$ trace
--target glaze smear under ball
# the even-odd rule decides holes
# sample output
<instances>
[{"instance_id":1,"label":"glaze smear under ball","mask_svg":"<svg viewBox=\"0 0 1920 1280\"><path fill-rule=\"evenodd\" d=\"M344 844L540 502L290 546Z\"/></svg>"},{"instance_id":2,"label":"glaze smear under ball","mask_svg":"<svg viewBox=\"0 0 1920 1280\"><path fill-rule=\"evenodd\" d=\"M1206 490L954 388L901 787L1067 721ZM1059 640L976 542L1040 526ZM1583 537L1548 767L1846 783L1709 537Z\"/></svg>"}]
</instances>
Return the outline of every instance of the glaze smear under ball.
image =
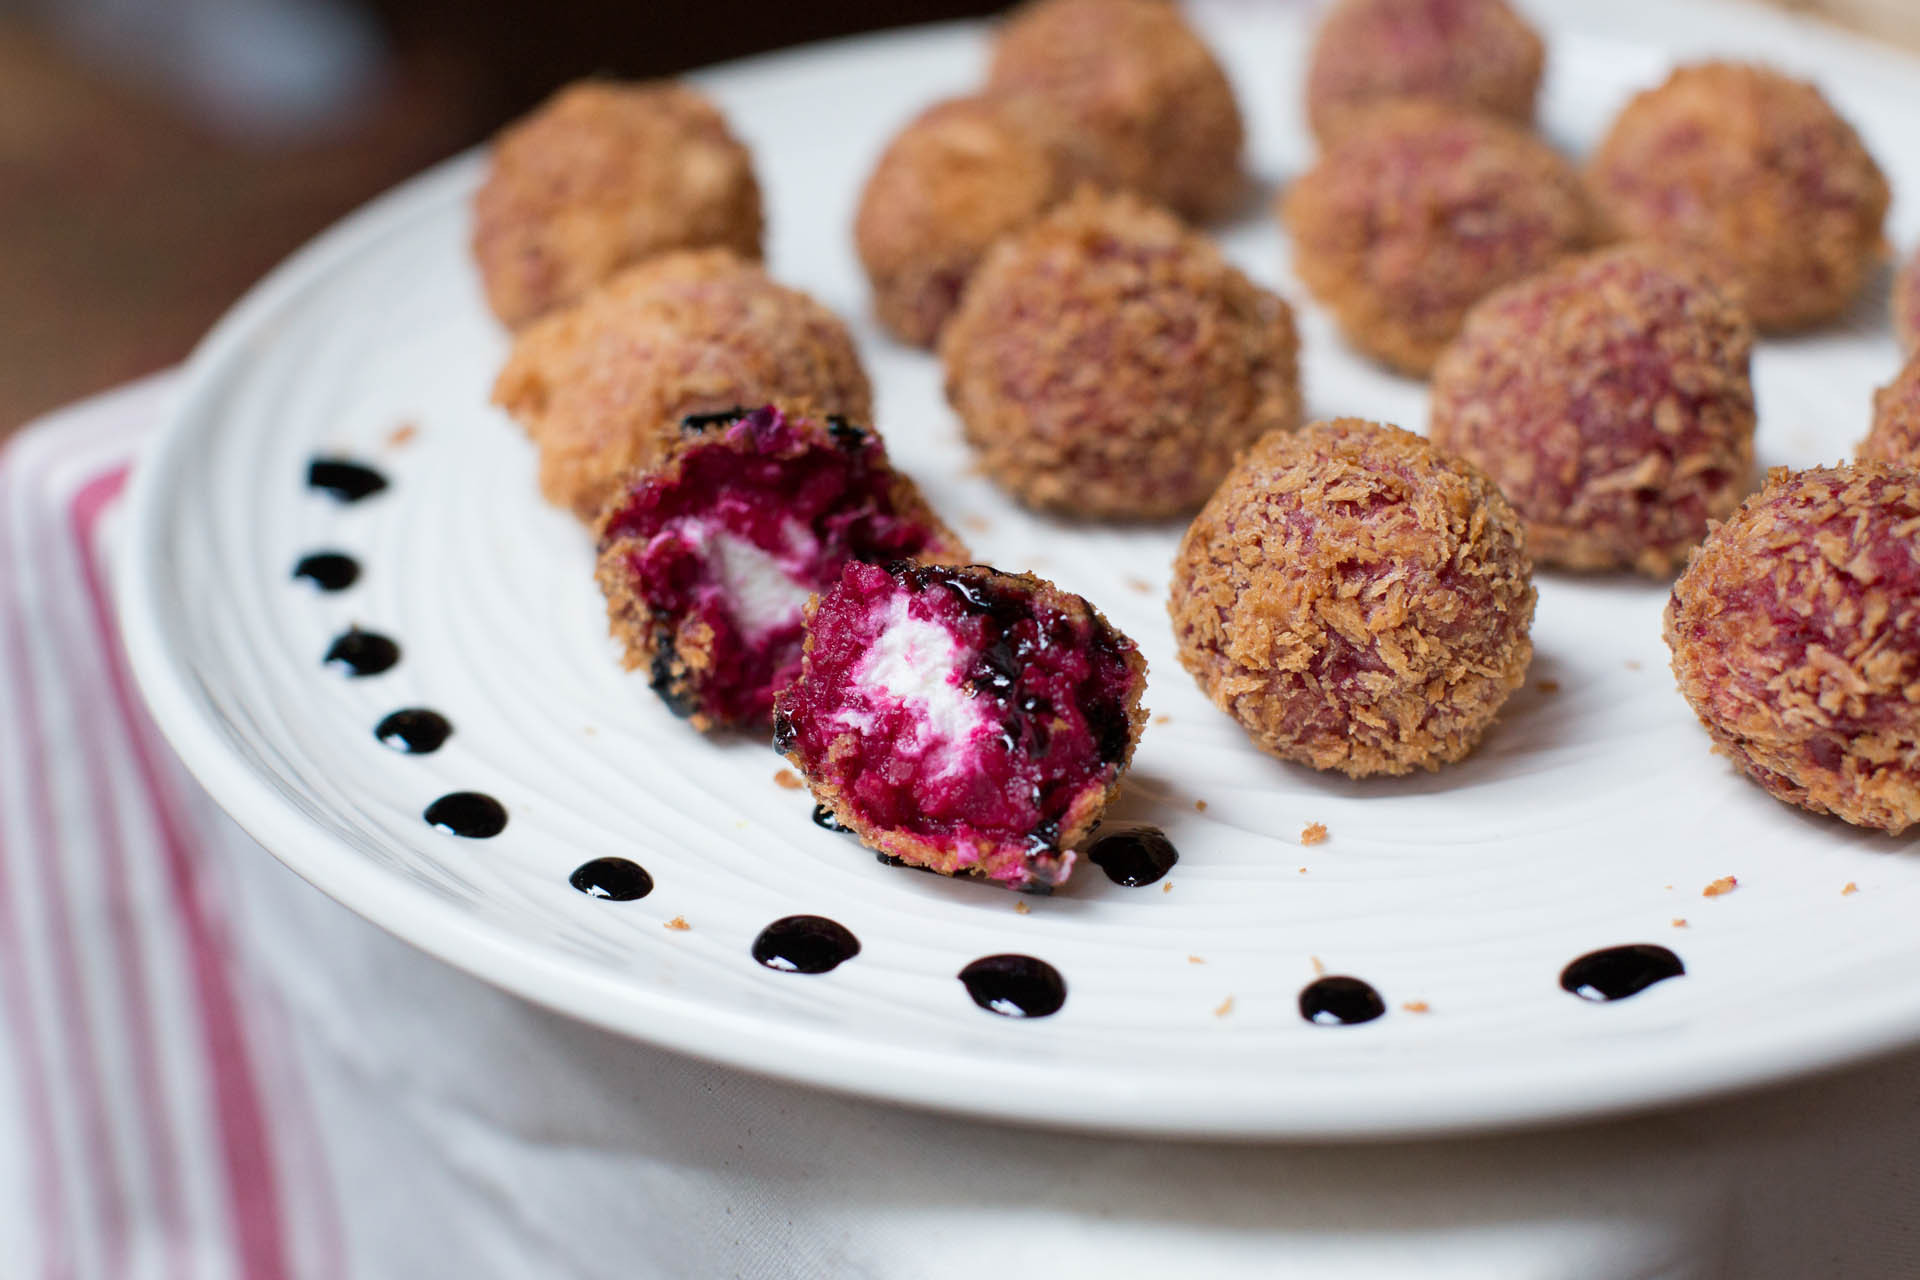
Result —
<instances>
[{"instance_id":1,"label":"glaze smear under ball","mask_svg":"<svg viewBox=\"0 0 1920 1280\"><path fill-rule=\"evenodd\" d=\"M850 334L841 320L809 296L773 282L759 265L720 250L668 254L623 272L574 306L547 317L521 332L493 389L493 400L522 424L540 452L540 485L548 500L591 521L633 468L657 466L687 416L767 403L865 422L871 418L871 391Z\"/></svg>"},{"instance_id":2,"label":"glaze smear under ball","mask_svg":"<svg viewBox=\"0 0 1920 1280\"><path fill-rule=\"evenodd\" d=\"M624 267L669 250L720 247L757 260L761 253L762 208L749 156L712 103L692 88L675 82L625 83L586 80L563 89L530 115L505 129L495 144L488 175L474 198L473 247L490 305L503 322L514 328L577 298Z\"/></svg>"},{"instance_id":3,"label":"glaze smear under ball","mask_svg":"<svg viewBox=\"0 0 1920 1280\"><path fill-rule=\"evenodd\" d=\"M1590 163L1588 180L1603 214L1620 237L1655 241L1695 255L1724 274L1761 330L1801 329L1837 317L1860 291L1883 253L1882 222L1889 203L1889 186L1857 135L1815 86L1761 66L1716 62L1677 68L1663 85L1637 95L1622 112Z\"/></svg>"},{"instance_id":4,"label":"glaze smear under ball","mask_svg":"<svg viewBox=\"0 0 1920 1280\"><path fill-rule=\"evenodd\" d=\"M1434 371L1430 438L1437 447L1465 457L1493 478L1527 523L1529 549L1536 562L1578 569L1632 568L1651 575L1670 575L1713 522L1731 514L1752 483L1755 412L1750 372L1753 332L1743 312L1682 258L1651 247L1624 247L1579 259L1505 289L1479 304Z\"/></svg>"},{"instance_id":5,"label":"glaze smear under ball","mask_svg":"<svg viewBox=\"0 0 1920 1280\"><path fill-rule=\"evenodd\" d=\"M1281 214L1291 238L1294 269L1316 297L1332 311L1349 343L1402 372L1424 376L1481 297L1546 268L1587 241L1591 219L1577 175L1547 144L1509 122L1431 102L1415 100L1385 103L1362 112L1284 197Z\"/></svg>"},{"instance_id":6,"label":"glaze smear under ball","mask_svg":"<svg viewBox=\"0 0 1920 1280\"><path fill-rule=\"evenodd\" d=\"M1176 555L1169 607L1181 660L1211 699L1240 722L1260 748L1283 759L1354 776L1406 773L1459 760L1473 749L1524 676L1533 650L1528 636L1536 599L1520 519L1492 482L1469 464L1398 428L1346 418L1264 437L1238 465L1190 528Z\"/></svg>"},{"instance_id":7,"label":"glaze smear under ball","mask_svg":"<svg viewBox=\"0 0 1920 1280\"><path fill-rule=\"evenodd\" d=\"M1117 786L1144 726L1145 663L1134 645L1085 601L1030 575L1010 575L982 566L852 565L810 608L802 675L778 697L774 744L799 768L834 819L881 853L946 874L972 873L1018 889L1044 891L1068 878L1079 842L1090 832Z\"/></svg>"},{"instance_id":8,"label":"glaze smear under ball","mask_svg":"<svg viewBox=\"0 0 1920 1280\"><path fill-rule=\"evenodd\" d=\"M1207 241L1168 214L1129 196L1101 196L1085 190L1034 225L999 244L981 267L941 340L947 392L987 475L1023 502L1038 508L1104 518L1158 518L1191 510L1203 502L1242 448L1266 432L1296 426L1300 415L1296 335L1287 303L1250 282Z\"/></svg>"},{"instance_id":9,"label":"glaze smear under ball","mask_svg":"<svg viewBox=\"0 0 1920 1280\"><path fill-rule=\"evenodd\" d=\"M1328 12L1316 36L1308 72L1307 101L1310 124L1323 142L1346 129L1358 109L1389 99L1422 98L1478 110L1526 125L1532 122L1544 61L1545 47L1538 33L1504 0L1342 0Z\"/></svg>"},{"instance_id":10,"label":"glaze smear under ball","mask_svg":"<svg viewBox=\"0 0 1920 1280\"><path fill-rule=\"evenodd\" d=\"M995 95L1022 98L1053 113L1073 152L1073 169L1103 186L1137 192L1191 219L1209 219L1232 209L1245 191L1241 154L1245 130L1230 82L1209 49L1170 0L1030 0L1012 14L995 41L987 89Z\"/></svg>"},{"instance_id":11,"label":"glaze smear under ball","mask_svg":"<svg viewBox=\"0 0 1920 1280\"><path fill-rule=\"evenodd\" d=\"M1859 825L1899 833L1920 819L1920 473L1875 462L1794 472L1778 468L1732 518L1714 530L1676 584L1665 615L1665 630L1679 687L1720 751L1776 798Z\"/></svg>"},{"instance_id":12,"label":"glaze smear under ball","mask_svg":"<svg viewBox=\"0 0 1920 1280\"><path fill-rule=\"evenodd\" d=\"M1877 391L1874 402L1875 414L1870 432L1857 451L1857 456L1864 461L1881 461L1920 470L1920 351L1916 353L1890 385Z\"/></svg>"},{"instance_id":13,"label":"glaze smear under ball","mask_svg":"<svg viewBox=\"0 0 1920 1280\"><path fill-rule=\"evenodd\" d=\"M871 285L878 317L901 341L930 347L958 303L963 288L987 249L1001 236L1031 222L1066 194L1069 163L1043 123L1007 100L975 96L941 102L914 119L889 144L864 188L855 223L855 244Z\"/></svg>"}]
</instances>

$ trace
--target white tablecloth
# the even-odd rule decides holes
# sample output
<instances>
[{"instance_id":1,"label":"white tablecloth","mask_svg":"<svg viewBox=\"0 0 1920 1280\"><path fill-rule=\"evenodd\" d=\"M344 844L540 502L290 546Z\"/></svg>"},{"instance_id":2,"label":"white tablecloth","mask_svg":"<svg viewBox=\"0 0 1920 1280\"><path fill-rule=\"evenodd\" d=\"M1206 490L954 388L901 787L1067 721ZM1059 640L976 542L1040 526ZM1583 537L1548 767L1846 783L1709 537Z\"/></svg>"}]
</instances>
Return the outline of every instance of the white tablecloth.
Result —
<instances>
[{"instance_id":1,"label":"white tablecloth","mask_svg":"<svg viewBox=\"0 0 1920 1280\"><path fill-rule=\"evenodd\" d=\"M1150 1143L1014 1129L838 1098L725 1070L620 1040L517 1001L419 954L318 895L237 830L187 778L141 712L114 643L103 568L129 451L158 415L170 383L160 377L56 414L0 454L0 1043L0 1278L559 1277L1271 1277L1520 1280L1920 1278L1920 1055L1692 1110L1575 1129L1423 1144L1299 1147Z\"/></svg>"}]
</instances>

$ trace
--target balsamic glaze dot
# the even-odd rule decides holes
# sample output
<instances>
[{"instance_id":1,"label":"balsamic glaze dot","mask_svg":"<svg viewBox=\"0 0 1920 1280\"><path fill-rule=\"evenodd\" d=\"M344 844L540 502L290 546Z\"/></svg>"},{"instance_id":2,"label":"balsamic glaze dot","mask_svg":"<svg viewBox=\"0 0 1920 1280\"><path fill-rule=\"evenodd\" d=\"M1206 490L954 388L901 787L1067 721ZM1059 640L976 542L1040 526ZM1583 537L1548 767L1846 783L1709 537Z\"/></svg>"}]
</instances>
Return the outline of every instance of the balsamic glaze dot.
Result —
<instances>
[{"instance_id":1,"label":"balsamic glaze dot","mask_svg":"<svg viewBox=\"0 0 1920 1280\"><path fill-rule=\"evenodd\" d=\"M336 667L350 677L364 677L379 674L391 668L400 660L400 649L397 643L384 635L354 626L334 639L323 659L323 665Z\"/></svg>"},{"instance_id":2,"label":"balsamic glaze dot","mask_svg":"<svg viewBox=\"0 0 1920 1280\"><path fill-rule=\"evenodd\" d=\"M957 976L977 1006L999 1015L1014 1018L1037 1018L1052 1015L1064 1005L1067 992L1065 980L1053 966L1032 956L1017 954L997 954L976 960L964 967Z\"/></svg>"},{"instance_id":3,"label":"balsamic glaze dot","mask_svg":"<svg viewBox=\"0 0 1920 1280\"><path fill-rule=\"evenodd\" d=\"M422 816L427 823L451 835L474 839L490 838L499 834L507 826L508 816L505 807L491 796L476 792L453 792L442 796L427 807Z\"/></svg>"},{"instance_id":4,"label":"balsamic glaze dot","mask_svg":"<svg viewBox=\"0 0 1920 1280\"><path fill-rule=\"evenodd\" d=\"M304 580L320 591L335 592L345 590L356 582L360 574L360 564L350 556L335 552L317 552L303 557L296 564L291 575L296 580Z\"/></svg>"},{"instance_id":5,"label":"balsamic glaze dot","mask_svg":"<svg viewBox=\"0 0 1920 1280\"><path fill-rule=\"evenodd\" d=\"M1383 1016L1386 1011L1384 1002L1376 989L1359 978L1335 975L1320 978L1309 984L1301 991L1298 1002L1301 1015L1308 1021L1321 1026L1355 1025L1368 1022Z\"/></svg>"},{"instance_id":6,"label":"balsamic glaze dot","mask_svg":"<svg viewBox=\"0 0 1920 1280\"><path fill-rule=\"evenodd\" d=\"M1678 956L1668 948L1654 944L1630 944L1593 951L1574 960L1561 972L1560 983L1563 989L1589 1001L1604 1002L1628 998L1663 980L1684 975L1685 968Z\"/></svg>"},{"instance_id":7,"label":"balsamic glaze dot","mask_svg":"<svg viewBox=\"0 0 1920 1280\"><path fill-rule=\"evenodd\" d=\"M827 973L860 953L861 945L853 933L833 920L818 916L796 915L777 920L761 931L752 944L751 954L763 966L783 972L810 974Z\"/></svg>"},{"instance_id":8,"label":"balsamic glaze dot","mask_svg":"<svg viewBox=\"0 0 1920 1280\"><path fill-rule=\"evenodd\" d=\"M1178 851L1159 827L1141 825L1120 827L1103 833L1089 846L1087 854L1090 861L1101 868L1114 883L1130 887L1147 886L1163 878L1179 860Z\"/></svg>"},{"instance_id":9,"label":"balsamic glaze dot","mask_svg":"<svg viewBox=\"0 0 1920 1280\"><path fill-rule=\"evenodd\" d=\"M590 897L618 901L628 901L643 898L653 891L654 881L648 872L637 863L618 857L602 857L584 863L571 874L569 881L572 887Z\"/></svg>"},{"instance_id":10,"label":"balsamic glaze dot","mask_svg":"<svg viewBox=\"0 0 1920 1280\"><path fill-rule=\"evenodd\" d=\"M370 467L341 458L314 458L309 465L307 482L310 488L323 491L340 503L355 503L388 488L388 482L382 474Z\"/></svg>"},{"instance_id":11,"label":"balsamic glaze dot","mask_svg":"<svg viewBox=\"0 0 1920 1280\"><path fill-rule=\"evenodd\" d=\"M840 822L829 807L823 804L815 804L812 813L812 820L815 825L832 832L841 833L850 833L851 829Z\"/></svg>"},{"instance_id":12,"label":"balsamic glaze dot","mask_svg":"<svg viewBox=\"0 0 1920 1280\"><path fill-rule=\"evenodd\" d=\"M424 708L404 708L393 712L384 717L375 728L375 737L389 747L406 754L429 754L438 750L452 733L453 727L445 717L434 711Z\"/></svg>"}]
</instances>

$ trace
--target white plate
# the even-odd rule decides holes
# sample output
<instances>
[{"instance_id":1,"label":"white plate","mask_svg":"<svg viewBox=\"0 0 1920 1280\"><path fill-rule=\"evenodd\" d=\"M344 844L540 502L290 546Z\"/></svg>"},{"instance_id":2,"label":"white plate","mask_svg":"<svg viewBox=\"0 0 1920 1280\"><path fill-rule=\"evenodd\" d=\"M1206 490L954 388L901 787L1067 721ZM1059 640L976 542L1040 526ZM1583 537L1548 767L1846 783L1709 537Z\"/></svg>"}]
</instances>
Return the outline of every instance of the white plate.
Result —
<instances>
[{"instance_id":1,"label":"white plate","mask_svg":"<svg viewBox=\"0 0 1920 1280\"><path fill-rule=\"evenodd\" d=\"M1164 824L1184 856L1165 884L1127 890L1089 866L1048 901L884 867L850 840L813 827L806 795L774 785L778 760L757 743L701 740L614 664L583 530L536 499L529 446L485 398L506 343L483 309L464 246L477 158L461 158L374 202L277 270L208 339L133 488L121 592L129 650L160 723L202 781L268 848L329 894L427 951L524 996L624 1033L754 1071L883 1098L997 1117L1126 1131L1258 1137L1411 1134L1593 1114L1702 1095L1842 1061L1920 1038L1920 861L1901 843L1781 807L1715 759L1668 676L1657 624L1665 590L1639 580L1542 580L1533 679L1474 758L1434 775L1359 785L1270 761L1201 697L1175 661L1161 601L1177 529L1117 531L1035 521L972 475L929 357L889 345L870 324L847 233L859 181L887 133L919 105L977 76L979 31L941 27L792 52L703 75L754 150L770 198L772 267L857 322L893 454L985 558L1083 591L1141 643L1152 665L1149 727L1121 811ZM1552 38L1545 124L1570 149L1588 145L1626 95L1678 55L1736 49L1815 74L1859 125L1901 190L1920 189L1914 64L1763 13L1637 0L1531 5ZM1764 347L1758 361L1763 462L1803 464L1840 457L1864 431L1869 393L1897 364L1880 296L1845 329ZM1243 3L1200 12L1244 95L1258 174L1271 183L1298 171L1309 153L1294 101L1307 20L1297 7ZM1343 350L1320 314L1303 307L1311 408L1422 424L1422 388L1375 372ZM1019 1022L976 1009L954 975L976 956L1030 952L1062 970L1071 993L1057 1016ZM1677 949L1689 973L1611 1006L1585 1003L1557 987L1561 967L1587 949L1645 940ZM859 935L862 954L827 976L781 975L748 957L759 928L790 912L830 915ZM1392 1012L1360 1028L1316 1028L1295 1011L1315 958L1377 985ZM512 821L497 839L469 842L428 829L419 815L437 794L471 787L502 798ZM388 493L344 508L306 490L303 468L315 453L360 456L391 475ZM354 621L397 637L405 656L389 674L349 681L320 665L331 637ZM441 709L458 731L438 755L404 758L373 740L375 721L408 704ZM593 901L567 885L574 866L602 854L639 860L658 884L639 902ZM1263 207L1224 233L1236 260L1299 301ZM350 551L366 572L349 592L317 596L288 580L295 559L320 547ZM1738 891L1705 901L1702 887L1732 873ZM1332 838L1303 849L1297 833L1317 820Z\"/></svg>"}]
</instances>

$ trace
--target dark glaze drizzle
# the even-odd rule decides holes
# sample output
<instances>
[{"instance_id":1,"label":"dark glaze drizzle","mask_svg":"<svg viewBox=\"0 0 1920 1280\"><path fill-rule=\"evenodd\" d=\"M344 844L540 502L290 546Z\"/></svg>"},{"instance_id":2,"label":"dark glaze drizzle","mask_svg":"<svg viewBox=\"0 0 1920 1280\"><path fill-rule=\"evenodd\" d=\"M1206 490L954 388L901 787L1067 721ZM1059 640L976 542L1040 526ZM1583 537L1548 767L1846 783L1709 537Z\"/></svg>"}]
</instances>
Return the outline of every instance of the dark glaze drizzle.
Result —
<instances>
[{"instance_id":1,"label":"dark glaze drizzle","mask_svg":"<svg viewBox=\"0 0 1920 1280\"><path fill-rule=\"evenodd\" d=\"M749 411L744 406L735 406L729 409L707 413L687 415L682 418L680 424L682 432L691 435L699 435L712 428L729 425L747 416Z\"/></svg>"},{"instance_id":2,"label":"dark glaze drizzle","mask_svg":"<svg viewBox=\"0 0 1920 1280\"><path fill-rule=\"evenodd\" d=\"M367 677L387 671L399 661L400 649L397 643L384 635L354 626L334 639L323 659L323 665L335 667L350 677Z\"/></svg>"},{"instance_id":3,"label":"dark glaze drizzle","mask_svg":"<svg viewBox=\"0 0 1920 1280\"><path fill-rule=\"evenodd\" d=\"M602 857L583 864L570 874L569 881L572 887L592 898L620 901L628 901L643 898L653 891L654 881L648 872L637 863L618 857Z\"/></svg>"},{"instance_id":4,"label":"dark glaze drizzle","mask_svg":"<svg viewBox=\"0 0 1920 1280\"><path fill-rule=\"evenodd\" d=\"M777 920L763 929L753 942L751 950L754 959L763 966L783 972L809 974L827 973L860 953L861 945L853 933L833 920L818 916L796 915Z\"/></svg>"},{"instance_id":5,"label":"dark glaze drizzle","mask_svg":"<svg viewBox=\"0 0 1920 1280\"><path fill-rule=\"evenodd\" d=\"M341 553L328 551L310 554L297 561L291 575L295 580L305 580L318 590L326 592L342 591L353 585L360 576L360 565L352 557Z\"/></svg>"},{"instance_id":6,"label":"dark glaze drizzle","mask_svg":"<svg viewBox=\"0 0 1920 1280\"><path fill-rule=\"evenodd\" d=\"M957 976L977 1006L1002 1016L1017 1018L1037 1018L1052 1015L1064 1005L1067 990L1064 978L1053 966L1032 956L1017 954L997 954L976 960L964 967Z\"/></svg>"},{"instance_id":7,"label":"dark glaze drizzle","mask_svg":"<svg viewBox=\"0 0 1920 1280\"><path fill-rule=\"evenodd\" d=\"M1384 1015L1385 1005L1378 991L1369 984L1357 978L1337 975L1322 977L1309 984L1301 991L1298 1002L1301 1015L1308 1021L1321 1026L1355 1025L1372 1021Z\"/></svg>"},{"instance_id":8,"label":"dark glaze drizzle","mask_svg":"<svg viewBox=\"0 0 1920 1280\"><path fill-rule=\"evenodd\" d=\"M1571 962L1562 972L1559 983L1563 989L1588 1001L1605 1002L1628 998L1659 982L1685 974L1684 965L1673 951L1655 944L1630 944L1593 951Z\"/></svg>"},{"instance_id":9,"label":"dark glaze drizzle","mask_svg":"<svg viewBox=\"0 0 1920 1280\"><path fill-rule=\"evenodd\" d=\"M310 488L321 490L340 503L355 503L380 492L388 487L388 481L380 472L361 464L342 459L315 458L309 463L307 484Z\"/></svg>"},{"instance_id":10,"label":"dark glaze drizzle","mask_svg":"<svg viewBox=\"0 0 1920 1280\"><path fill-rule=\"evenodd\" d=\"M422 816L428 824L448 834L473 839L490 838L499 834L507 826L508 816L505 807L491 796L476 792L454 792L442 796L427 807Z\"/></svg>"},{"instance_id":11,"label":"dark glaze drizzle","mask_svg":"<svg viewBox=\"0 0 1920 1280\"><path fill-rule=\"evenodd\" d=\"M851 833L851 829L840 823L831 810L825 804L815 804L812 813L812 820L815 825L825 830L837 833Z\"/></svg>"},{"instance_id":12,"label":"dark glaze drizzle","mask_svg":"<svg viewBox=\"0 0 1920 1280\"><path fill-rule=\"evenodd\" d=\"M375 737L388 747L405 754L429 754L439 749L453 732L453 727L445 717L434 711L424 708L404 708L393 712L384 717L375 728Z\"/></svg>"},{"instance_id":13,"label":"dark glaze drizzle","mask_svg":"<svg viewBox=\"0 0 1920 1280\"><path fill-rule=\"evenodd\" d=\"M1146 825L1128 825L1102 831L1087 849L1087 858L1103 870L1112 881L1123 886L1134 887L1149 885L1163 878L1179 860L1178 851L1160 828Z\"/></svg>"}]
</instances>

